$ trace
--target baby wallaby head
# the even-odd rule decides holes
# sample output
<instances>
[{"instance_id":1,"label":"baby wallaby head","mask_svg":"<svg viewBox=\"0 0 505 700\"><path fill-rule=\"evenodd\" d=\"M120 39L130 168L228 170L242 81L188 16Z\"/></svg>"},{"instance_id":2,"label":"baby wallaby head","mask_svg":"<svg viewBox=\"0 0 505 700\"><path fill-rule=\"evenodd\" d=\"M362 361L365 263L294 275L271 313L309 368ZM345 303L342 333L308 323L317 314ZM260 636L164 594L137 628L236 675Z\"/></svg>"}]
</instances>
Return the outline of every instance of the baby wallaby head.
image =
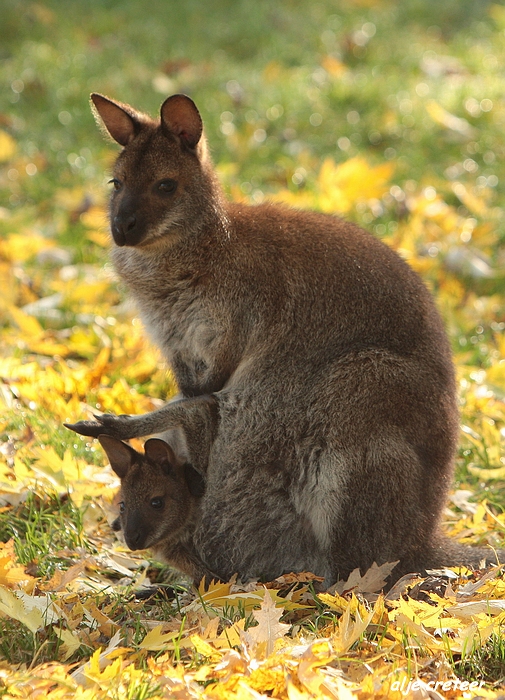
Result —
<instances>
[{"instance_id":1,"label":"baby wallaby head","mask_svg":"<svg viewBox=\"0 0 505 700\"><path fill-rule=\"evenodd\" d=\"M114 167L112 181L113 188L110 205L111 232L117 246L132 246L144 248L154 244L172 244L191 229L198 228L206 212L212 210L214 177L204 137L201 117L194 102L186 95L172 95L161 105L160 120L155 120L127 105L98 94L91 94L92 108L97 120L114 140L123 147Z\"/></svg>"},{"instance_id":2,"label":"baby wallaby head","mask_svg":"<svg viewBox=\"0 0 505 700\"><path fill-rule=\"evenodd\" d=\"M171 539L176 540L184 536L184 530L190 527L200 495L203 490L202 482L197 479L192 468L177 457L169 445L162 440L154 438L146 441L144 448L146 454L141 454L128 445L115 438L105 435L99 435L99 440L109 459L112 468L121 480L119 523L116 523L116 529L122 529L126 543L131 550L143 549L154 546L161 541Z\"/></svg>"}]
</instances>

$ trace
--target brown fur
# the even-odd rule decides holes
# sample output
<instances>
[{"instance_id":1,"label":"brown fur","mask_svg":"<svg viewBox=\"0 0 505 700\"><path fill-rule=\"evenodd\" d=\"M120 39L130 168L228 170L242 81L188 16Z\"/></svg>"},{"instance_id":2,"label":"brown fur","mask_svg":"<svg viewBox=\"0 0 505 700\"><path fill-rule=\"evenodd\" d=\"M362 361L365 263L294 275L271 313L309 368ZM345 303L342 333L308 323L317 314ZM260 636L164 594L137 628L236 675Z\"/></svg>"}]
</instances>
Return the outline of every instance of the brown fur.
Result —
<instances>
[{"instance_id":1,"label":"brown fur","mask_svg":"<svg viewBox=\"0 0 505 700\"><path fill-rule=\"evenodd\" d=\"M428 566L478 562L488 550L452 547L437 534L440 516L452 478L459 425L454 374L449 345L433 300L420 279L396 253L355 225L335 217L268 204L253 206L226 202L210 162L197 108L189 98L178 95L165 100L158 122L97 94L93 96L95 110L111 136L124 146L114 168L115 187L110 206L114 266L135 299L148 332L163 351L184 398L213 393L219 405L219 423L214 440L208 440L207 485L193 541L203 562L225 579L232 575L273 577L290 570L310 570L331 582L357 568L400 559L395 575ZM72 427L83 434L107 433L122 438L151 434L180 424L185 402L142 416L123 417L105 416Z\"/></svg>"},{"instance_id":2,"label":"brown fur","mask_svg":"<svg viewBox=\"0 0 505 700\"><path fill-rule=\"evenodd\" d=\"M197 583L206 575L207 581L215 578L202 563L194 550L192 538L199 515L199 503L203 494L204 484L192 467L179 459L167 443L159 439L148 440L145 445L145 455L139 453L128 445L110 436L100 434L99 441L106 452L112 467L121 480L120 503L120 515L113 525L114 529L123 531L126 543L131 550L150 548L156 556L189 576Z\"/></svg>"}]
</instances>

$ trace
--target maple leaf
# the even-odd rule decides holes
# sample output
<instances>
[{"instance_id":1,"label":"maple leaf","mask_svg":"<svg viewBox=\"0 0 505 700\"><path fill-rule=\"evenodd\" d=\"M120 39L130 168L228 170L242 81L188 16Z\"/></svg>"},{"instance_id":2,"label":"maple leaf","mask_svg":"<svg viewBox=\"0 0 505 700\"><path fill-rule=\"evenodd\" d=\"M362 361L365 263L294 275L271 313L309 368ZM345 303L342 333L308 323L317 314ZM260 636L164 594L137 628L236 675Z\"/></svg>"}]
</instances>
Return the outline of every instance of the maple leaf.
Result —
<instances>
[{"instance_id":1,"label":"maple leaf","mask_svg":"<svg viewBox=\"0 0 505 700\"><path fill-rule=\"evenodd\" d=\"M342 653L346 651L359 639L370 623L374 615L374 610L369 612L362 618L358 608L354 614L355 620L351 621L351 611L349 605L340 619L337 632L332 638L338 653Z\"/></svg>"},{"instance_id":2,"label":"maple leaf","mask_svg":"<svg viewBox=\"0 0 505 700\"><path fill-rule=\"evenodd\" d=\"M158 625L147 633L142 641L139 645L139 648L151 651L159 651L167 648L170 642L180 636L180 631L171 631L167 633L162 633L163 625Z\"/></svg>"},{"instance_id":3,"label":"maple leaf","mask_svg":"<svg viewBox=\"0 0 505 700\"><path fill-rule=\"evenodd\" d=\"M28 609L23 600L14 593L2 586L0 589L0 612L7 616L19 621L27 627L34 635L40 628L44 627L44 619L41 610L36 607Z\"/></svg>"},{"instance_id":4,"label":"maple leaf","mask_svg":"<svg viewBox=\"0 0 505 700\"><path fill-rule=\"evenodd\" d=\"M60 629L58 632L58 636L62 643L60 648L61 658L62 661L65 661L71 657L73 653L77 651L80 647L82 643L78 635L70 630Z\"/></svg>"},{"instance_id":5,"label":"maple leaf","mask_svg":"<svg viewBox=\"0 0 505 700\"><path fill-rule=\"evenodd\" d=\"M123 663L122 658L125 654L131 651L130 649L118 646L121 639L121 631L118 631L110 640L107 647L103 652L99 647L88 660L71 673L71 677L80 685L87 687L94 684L93 681L98 682L107 680L118 675ZM116 658L115 662L112 660Z\"/></svg>"},{"instance_id":6,"label":"maple leaf","mask_svg":"<svg viewBox=\"0 0 505 700\"><path fill-rule=\"evenodd\" d=\"M259 625L249 628L245 634L248 641L251 640L256 646L266 642L266 655L269 656L273 652L275 640L287 635L291 625L280 622L280 618L283 614L282 608L277 608L271 597L267 593L264 597L260 610L254 610L252 613Z\"/></svg>"},{"instance_id":7,"label":"maple leaf","mask_svg":"<svg viewBox=\"0 0 505 700\"><path fill-rule=\"evenodd\" d=\"M336 656L328 640L318 640L310 645L308 649L303 654L297 671L300 682L310 691L316 696L320 695L320 688L325 679L317 670L322 666L330 663Z\"/></svg>"},{"instance_id":8,"label":"maple leaf","mask_svg":"<svg viewBox=\"0 0 505 700\"><path fill-rule=\"evenodd\" d=\"M386 585L386 579L398 563L398 561L386 563L378 567L375 561L362 577L358 568L353 571L345 582L339 582L330 588L329 592L336 592L341 594L352 590L356 592L367 593L374 593L383 589Z\"/></svg>"}]
</instances>

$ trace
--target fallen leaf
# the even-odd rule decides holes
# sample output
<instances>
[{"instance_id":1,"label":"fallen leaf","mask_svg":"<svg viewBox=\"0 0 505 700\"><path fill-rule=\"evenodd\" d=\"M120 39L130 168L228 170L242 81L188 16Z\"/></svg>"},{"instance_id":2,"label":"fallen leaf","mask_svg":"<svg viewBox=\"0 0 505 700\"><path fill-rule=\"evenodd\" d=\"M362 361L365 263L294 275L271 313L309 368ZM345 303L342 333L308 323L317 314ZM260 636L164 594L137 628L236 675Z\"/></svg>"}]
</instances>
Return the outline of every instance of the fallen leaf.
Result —
<instances>
[{"instance_id":1,"label":"fallen leaf","mask_svg":"<svg viewBox=\"0 0 505 700\"><path fill-rule=\"evenodd\" d=\"M340 593L351 591L366 593L373 593L381 591L386 585L386 580L399 561L386 563L378 567L375 561L362 577L358 568L353 571L345 582L339 582L330 588L329 592L336 592Z\"/></svg>"},{"instance_id":2,"label":"fallen leaf","mask_svg":"<svg viewBox=\"0 0 505 700\"><path fill-rule=\"evenodd\" d=\"M252 614L259 624L254 627L250 627L246 633L247 639L249 639L256 645L266 642L266 652L267 656L271 654L274 648L274 644L275 640L286 635L290 628L290 624L280 623L280 618L283 614L283 610L276 607L270 595L265 595L262 602L260 610L253 610Z\"/></svg>"},{"instance_id":3,"label":"fallen leaf","mask_svg":"<svg viewBox=\"0 0 505 700\"><path fill-rule=\"evenodd\" d=\"M37 606L30 609L27 608L24 601L16 594L1 586L0 589L0 612L9 617L19 621L27 627L34 635L40 628L44 627L44 619L41 611Z\"/></svg>"}]
</instances>

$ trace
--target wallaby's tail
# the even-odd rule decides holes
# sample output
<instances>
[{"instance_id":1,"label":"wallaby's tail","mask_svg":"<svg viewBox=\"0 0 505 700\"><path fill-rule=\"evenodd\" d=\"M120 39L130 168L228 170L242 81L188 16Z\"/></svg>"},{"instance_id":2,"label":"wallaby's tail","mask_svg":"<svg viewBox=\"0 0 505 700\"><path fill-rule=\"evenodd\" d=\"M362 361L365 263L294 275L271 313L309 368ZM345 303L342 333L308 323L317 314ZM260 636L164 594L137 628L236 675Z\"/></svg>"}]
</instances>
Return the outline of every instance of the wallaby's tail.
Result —
<instances>
[{"instance_id":1,"label":"wallaby's tail","mask_svg":"<svg viewBox=\"0 0 505 700\"><path fill-rule=\"evenodd\" d=\"M475 568L479 568L484 561L484 566L500 564L505 563L505 549L494 549L489 546L471 546L461 544L447 537L439 536L427 556L427 560L424 564L424 569L440 568L446 566L466 566Z\"/></svg>"},{"instance_id":2,"label":"wallaby's tail","mask_svg":"<svg viewBox=\"0 0 505 700\"><path fill-rule=\"evenodd\" d=\"M495 549L489 546L470 546L461 544L447 537L438 536L431 546L429 545L421 552L413 552L407 557L403 558L388 578L388 586L395 584L399 579L409 574L417 573L426 576L429 570L451 567L464 566L476 569L505 564L505 548Z\"/></svg>"}]
</instances>

